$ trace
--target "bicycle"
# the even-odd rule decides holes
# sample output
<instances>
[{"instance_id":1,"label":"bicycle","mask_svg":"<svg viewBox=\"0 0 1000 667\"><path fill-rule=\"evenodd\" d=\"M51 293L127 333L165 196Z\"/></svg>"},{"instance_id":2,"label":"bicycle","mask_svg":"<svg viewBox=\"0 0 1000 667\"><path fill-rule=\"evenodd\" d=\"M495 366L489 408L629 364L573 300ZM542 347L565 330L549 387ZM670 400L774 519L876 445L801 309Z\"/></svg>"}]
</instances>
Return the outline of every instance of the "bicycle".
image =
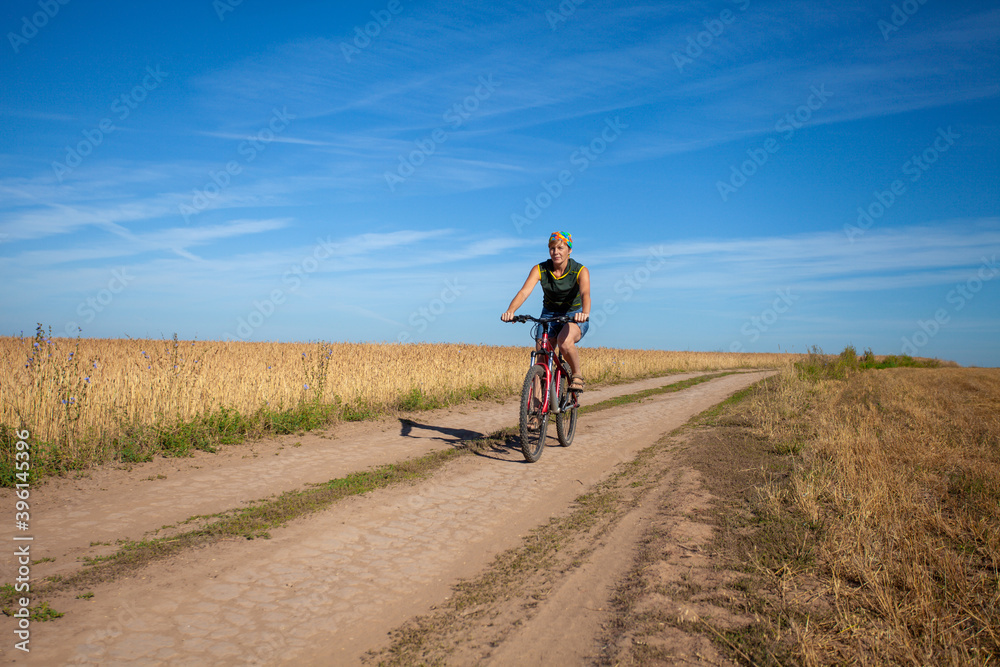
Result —
<instances>
[{"instance_id":1,"label":"bicycle","mask_svg":"<svg viewBox=\"0 0 1000 667\"><path fill-rule=\"evenodd\" d=\"M545 445L550 415L555 414L558 440L563 447L570 447L575 434L579 404L579 392L568 388L572 375L568 364L560 353L556 353L555 346L548 336L548 323L567 323L575 321L572 317L536 318L529 315L517 315L509 321L523 323L531 320L536 323L531 336L537 340L537 327L541 327L541 347L531 352L531 362L523 384L520 406L520 436L522 452L527 462L536 462L540 457Z\"/></svg>"}]
</instances>

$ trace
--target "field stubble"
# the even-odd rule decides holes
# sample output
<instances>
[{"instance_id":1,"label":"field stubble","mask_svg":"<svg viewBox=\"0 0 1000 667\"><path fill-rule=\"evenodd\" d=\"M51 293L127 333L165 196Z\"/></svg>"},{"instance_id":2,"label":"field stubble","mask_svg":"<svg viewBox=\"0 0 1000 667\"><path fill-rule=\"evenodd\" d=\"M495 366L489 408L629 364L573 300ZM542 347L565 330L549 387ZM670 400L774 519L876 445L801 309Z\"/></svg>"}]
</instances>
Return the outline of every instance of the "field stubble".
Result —
<instances>
[{"instance_id":1,"label":"field stubble","mask_svg":"<svg viewBox=\"0 0 1000 667\"><path fill-rule=\"evenodd\" d=\"M439 407L467 400L498 399L516 394L522 382L529 348L518 346L483 346L459 344L292 343L216 342L210 341L52 338L40 326L34 337L2 337L0 341L0 484L13 482L14 428L31 432L33 475L75 470L110 461L144 461L156 454L185 455L196 449L211 451L218 445L240 442L245 438L315 428L340 420L355 420L395 411ZM585 370L590 383L611 383L677 371L772 367L792 362L794 355L679 352L595 348L584 351Z\"/></svg>"},{"instance_id":2,"label":"field stubble","mask_svg":"<svg viewBox=\"0 0 1000 667\"><path fill-rule=\"evenodd\" d=\"M746 556L769 583L761 590L782 590L781 600L763 593L766 638L757 655L790 655L803 664L997 664L1000 654L1000 369L906 368L853 372L840 379L825 379L787 368L746 400L739 413L755 439L766 443L773 454L792 458L791 475L770 476L757 490L756 511L762 522L795 523L796 545L759 544ZM816 614L816 598L829 602L828 612ZM793 559L778 557L783 552L797 554Z\"/></svg>"}]
</instances>

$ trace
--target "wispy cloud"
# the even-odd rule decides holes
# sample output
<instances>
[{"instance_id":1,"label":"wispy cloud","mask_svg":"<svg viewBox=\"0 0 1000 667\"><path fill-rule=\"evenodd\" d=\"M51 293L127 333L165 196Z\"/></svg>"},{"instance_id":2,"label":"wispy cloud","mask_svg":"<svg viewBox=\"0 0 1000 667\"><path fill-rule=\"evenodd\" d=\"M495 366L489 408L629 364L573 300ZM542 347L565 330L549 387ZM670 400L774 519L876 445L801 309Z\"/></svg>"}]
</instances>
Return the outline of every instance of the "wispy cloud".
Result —
<instances>
[{"instance_id":1,"label":"wispy cloud","mask_svg":"<svg viewBox=\"0 0 1000 667\"><path fill-rule=\"evenodd\" d=\"M667 258L666 266L652 277L650 286L658 289L724 291L733 294L754 294L794 284L801 289L830 292L872 291L943 285L965 278L986 259L1000 254L1000 218L969 221L949 221L941 225L887 229L873 232L853 244L849 243L843 233L826 232L767 238L710 240L658 243L628 248L610 254L590 253L589 261L610 279L643 265L653 250Z\"/></svg>"}]
</instances>

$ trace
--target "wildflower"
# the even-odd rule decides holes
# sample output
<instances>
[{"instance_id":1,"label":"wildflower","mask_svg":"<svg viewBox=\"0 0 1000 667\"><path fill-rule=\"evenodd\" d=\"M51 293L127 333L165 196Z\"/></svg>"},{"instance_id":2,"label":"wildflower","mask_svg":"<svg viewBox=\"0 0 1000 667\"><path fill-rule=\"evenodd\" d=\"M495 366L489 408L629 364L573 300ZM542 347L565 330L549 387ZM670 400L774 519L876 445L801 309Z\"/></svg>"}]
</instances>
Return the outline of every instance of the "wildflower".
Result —
<instances>
[{"instance_id":1,"label":"wildflower","mask_svg":"<svg viewBox=\"0 0 1000 667\"><path fill-rule=\"evenodd\" d=\"M36 348L38 348L40 343L36 342L32 345Z\"/></svg>"},{"instance_id":2,"label":"wildflower","mask_svg":"<svg viewBox=\"0 0 1000 667\"><path fill-rule=\"evenodd\" d=\"M62 399L62 403L65 404L67 403L66 399Z\"/></svg>"},{"instance_id":3,"label":"wildflower","mask_svg":"<svg viewBox=\"0 0 1000 667\"><path fill-rule=\"evenodd\" d=\"M88 383L90 383L90 377L88 376L89 377L85 377L85 381Z\"/></svg>"},{"instance_id":4,"label":"wildflower","mask_svg":"<svg viewBox=\"0 0 1000 667\"><path fill-rule=\"evenodd\" d=\"M308 384L304 384L304 389L308 389Z\"/></svg>"},{"instance_id":5,"label":"wildflower","mask_svg":"<svg viewBox=\"0 0 1000 667\"><path fill-rule=\"evenodd\" d=\"M146 369L151 369L151 365L150 365L146 367L148 368Z\"/></svg>"},{"instance_id":6,"label":"wildflower","mask_svg":"<svg viewBox=\"0 0 1000 667\"><path fill-rule=\"evenodd\" d=\"M95 369L97 368L97 364L95 361L93 364L93 368Z\"/></svg>"},{"instance_id":7,"label":"wildflower","mask_svg":"<svg viewBox=\"0 0 1000 667\"><path fill-rule=\"evenodd\" d=\"M70 352L69 355L70 358L72 358L74 354L73 352Z\"/></svg>"}]
</instances>

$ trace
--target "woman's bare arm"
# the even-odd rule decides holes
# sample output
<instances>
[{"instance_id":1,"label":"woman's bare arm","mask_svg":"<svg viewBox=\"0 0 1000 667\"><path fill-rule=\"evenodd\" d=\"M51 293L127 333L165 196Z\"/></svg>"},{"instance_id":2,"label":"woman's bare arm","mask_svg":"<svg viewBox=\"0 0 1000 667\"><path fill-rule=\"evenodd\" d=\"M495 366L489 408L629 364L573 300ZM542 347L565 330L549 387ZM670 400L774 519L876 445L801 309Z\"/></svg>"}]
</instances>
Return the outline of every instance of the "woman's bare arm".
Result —
<instances>
[{"instance_id":1,"label":"woman's bare arm","mask_svg":"<svg viewBox=\"0 0 1000 667\"><path fill-rule=\"evenodd\" d=\"M535 286L539 281L539 271L537 266L533 266L524 284L512 300L506 311L502 314L501 318L504 322L512 320L517 309L525 302L532 292Z\"/></svg>"},{"instance_id":2,"label":"woman's bare arm","mask_svg":"<svg viewBox=\"0 0 1000 667\"><path fill-rule=\"evenodd\" d=\"M574 319L579 322L588 321L591 308L590 281L589 268L583 267L578 276L578 281L581 297L582 312L575 315Z\"/></svg>"}]
</instances>

